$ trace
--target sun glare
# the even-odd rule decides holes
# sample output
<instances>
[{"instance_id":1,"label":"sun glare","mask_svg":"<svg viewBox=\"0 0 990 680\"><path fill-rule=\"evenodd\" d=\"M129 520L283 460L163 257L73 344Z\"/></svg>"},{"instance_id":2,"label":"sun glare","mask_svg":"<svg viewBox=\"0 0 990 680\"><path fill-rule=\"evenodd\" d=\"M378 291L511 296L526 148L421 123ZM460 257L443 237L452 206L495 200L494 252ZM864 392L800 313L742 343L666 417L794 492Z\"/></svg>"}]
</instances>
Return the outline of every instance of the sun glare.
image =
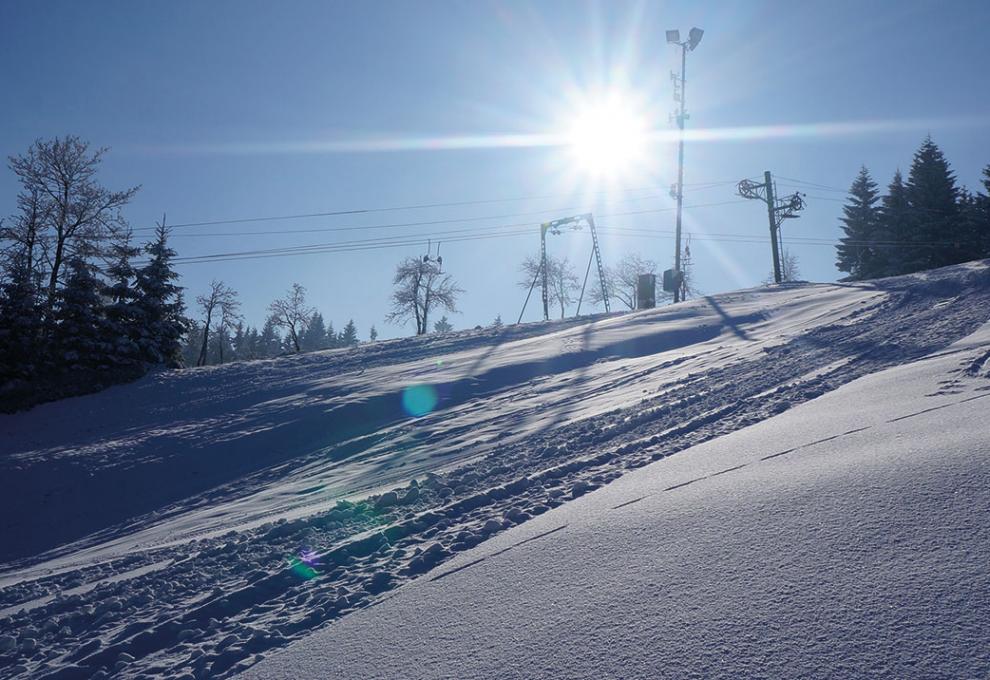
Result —
<instances>
[{"instance_id":1,"label":"sun glare","mask_svg":"<svg viewBox=\"0 0 990 680\"><path fill-rule=\"evenodd\" d=\"M628 174L641 166L645 159L648 130L645 118L629 102L617 97L611 97L600 102L588 104L580 109L567 132L568 145L574 160L582 172L595 177L613 179L618 176Z\"/></svg>"}]
</instances>

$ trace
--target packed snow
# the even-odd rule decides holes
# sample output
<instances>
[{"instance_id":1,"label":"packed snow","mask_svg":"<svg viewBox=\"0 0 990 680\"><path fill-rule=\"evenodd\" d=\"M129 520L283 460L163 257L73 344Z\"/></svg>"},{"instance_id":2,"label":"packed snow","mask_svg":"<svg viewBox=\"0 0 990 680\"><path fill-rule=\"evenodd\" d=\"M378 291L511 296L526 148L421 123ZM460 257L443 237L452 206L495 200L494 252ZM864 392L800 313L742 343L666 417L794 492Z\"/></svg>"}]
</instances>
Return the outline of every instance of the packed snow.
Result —
<instances>
[{"instance_id":1,"label":"packed snow","mask_svg":"<svg viewBox=\"0 0 990 680\"><path fill-rule=\"evenodd\" d=\"M716 295L648 311L385 342L265 361L154 374L135 383L0 418L0 515L4 524L0 578L0 673L13 677L223 677L241 672L274 651L329 625L326 634L345 636L394 603L347 616L394 595L398 586L419 579L394 600L414 603L427 583L460 583L456 574L434 582L438 571L479 559L582 504L569 502L608 484L585 502L652 479L657 467L700 465L712 455L695 446L737 431L736 438L827 402L863 383L862 377L938 355L970 363L958 370L947 368L927 399L934 405L986 388L990 341L977 334L990 309L990 270L984 261L900 278L853 284L795 284ZM514 591L544 582L546 574L507 572L498 584L509 609ZM829 431L825 417L802 419L788 438ZM733 513L693 486L690 498L726 518ZM419 618L439 622L436 604L419 600ZM366 667L352 666L355 675L367 675L376 653L364 649ZM635 518L652 505L645 500L628 505ZM880 407L866 391L858 412ZM532 619L549 636L556 622ZM958 413L986 408L987 401L976 400ZM425 665L398 676L432 675ZM773 496L768 492L761 507L772 513ZM596 520L589 516L582 535L591 534ZM626 474L660 460L639 475ZM462 598L476 586L464 581Z\"/></svg>"}]
</instances>

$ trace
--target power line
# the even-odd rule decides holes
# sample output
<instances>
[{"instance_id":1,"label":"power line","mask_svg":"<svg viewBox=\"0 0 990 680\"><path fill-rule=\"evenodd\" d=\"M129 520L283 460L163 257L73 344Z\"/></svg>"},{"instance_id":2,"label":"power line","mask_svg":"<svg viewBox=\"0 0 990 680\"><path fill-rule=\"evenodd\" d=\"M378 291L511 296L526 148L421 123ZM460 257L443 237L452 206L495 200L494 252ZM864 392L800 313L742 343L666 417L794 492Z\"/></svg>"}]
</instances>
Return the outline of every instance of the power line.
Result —
<instances>
[{"instance_id":1,"label":"power line","mask_svg":"<svg viewBox=\"0 0 990 680\"><path fill-rule=\"evenodd\" d=\"M395 241L400 241L405 245L418 245L429 239L442 239L450 241L463 240L446 236L470 232L477 235L492 234L495 230L517 228L526 228L521 233L531 233L535 227L530 221L512 224L492 225L482 227L440 231L427 234L406 234L394 236L385 236L373 238L302 245L260 250L240 251L178 257L171 260L177 264L181 264L238 259L246 256L282 254L288 254L309 249L329 249L353 245L386 244ZM601 217L619 217L672 211L674 208L650 209L652 210L629 211L606 214ZM742 202L738 200L705 203L683 206L687 209L712 207ZM324 252L321 250L314 250L311 252Z\"/></svg>"},{"instance_id":2,"label":"power line","mask_svg":"<svg viewBox=\"0 0 990 680\"><path fill-rule=\"evenodd\" d=\"M289 220L398 211L479 205L567 197L572 197L573 193L567 194L560 193L533 196L419 204L331 211L270 216L256 216L218 220L190 222L169 225L170 229L179 228L273 221ZM630 193L640 191L654 191L654 186L602 190L588 193L598 196L619 193ZM685 186L708 188L731 183L729 180L697 183ZM132 231L154 231L156 227L137 227Z\"/></svg>"},{"instance_id":3,"label":"power line","mask_svg":"<svg viewBox=\"0 0 990 680\"><path fill-rule=\"evenodd\" d=\"M354 225L312 228L308 229L269 230L242 232L216 232L172 235L172 237L215 237L265 235L280 235L298 233L319 233L399 228L417 226L432 226L470 222L480 222L490 220L540 216L553 213L582 212L594 212L587 209L587 206L577 207L571 206L537 211L496 215L452 218L411 222L390 223L366 225ZM620 204L655 198L664 198L664 194L654 194L625 200L612 202L612 204ZM675 208L662 208L639 211L630 211L622 215L670 211ZM727 201L710 205L730 204L737 201Z\"/></svg>"},{"instance_id":4,"label":"power line","mask_svg":"<svg viewBox=\"0 0 990 680\"><path fill-rule=\"evenodd\" d=\"M848 193L847 190L831 186L809 181L777 175L778 178L786 180L790 182L795 182L799 184L825 190L836 191L843 193Z\"/></svg>"}]
</instances>

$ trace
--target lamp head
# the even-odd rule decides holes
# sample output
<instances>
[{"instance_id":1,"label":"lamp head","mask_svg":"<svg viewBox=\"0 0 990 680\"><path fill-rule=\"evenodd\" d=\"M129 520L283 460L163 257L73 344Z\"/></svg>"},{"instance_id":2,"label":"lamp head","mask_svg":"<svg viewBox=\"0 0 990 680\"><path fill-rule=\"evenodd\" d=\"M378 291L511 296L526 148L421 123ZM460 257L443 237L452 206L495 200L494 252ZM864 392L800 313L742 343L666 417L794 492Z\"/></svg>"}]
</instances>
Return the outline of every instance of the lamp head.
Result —
<instances>
[{"instance_id":1,"label":"lamp head","mask_svg":"<svg viewBox=\"0 0 990 680\"><path fill-rule=\"evenodd\" d=\"M701 41L704 31L701 29L696 27L691 29L689 33L688 44L688 48L693 51Z\"/></svg>"},{"instance_id":2,"label":"lamp head","mask_svg":"<svg viewBox=\"0 0 990 680\"><path fill-rule=\"evenodd\" d=\"M666 39L668 44L678 44L680 41L679 30L666 30Z\"/></svg>"}]
</instances>

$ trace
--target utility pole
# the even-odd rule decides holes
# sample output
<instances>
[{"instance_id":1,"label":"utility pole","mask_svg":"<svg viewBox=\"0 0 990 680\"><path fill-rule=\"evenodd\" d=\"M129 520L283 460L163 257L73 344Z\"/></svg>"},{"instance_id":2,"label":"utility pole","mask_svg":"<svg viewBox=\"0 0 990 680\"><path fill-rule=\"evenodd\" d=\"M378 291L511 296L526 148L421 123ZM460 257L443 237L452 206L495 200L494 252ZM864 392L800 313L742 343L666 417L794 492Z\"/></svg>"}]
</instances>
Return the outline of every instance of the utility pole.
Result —
<instances>
[{"instance_id":1,"label":"utility pole","mask_svg":"<svg viewBox=\"0 0 990 680\"><path fill-rule=\"evenodd\" d=\"M680 41L680 35L678 30L666 30L667 43L681 46L681 73L679 78L673 73L671 74L674 85L674 100L679 103L676 119L679 131L678 154L678 179L676 191L675 256L674 270L675 276L681 272L681 242L683 190L684 148L684 135L685 121L688 116L685 109L686 71L686 55L689 50L693 51L700 42L704 30L697 28L692 28L686 41ZM674 303L679 302L681 298L680 285L674 291Z\"/></svg>"},{"instance_id":2,"label":"utility pole","mask_svg":"<svg viewBox=\"0 0 990 680\"><path fill-rule=\"evenodd\" d=\"M798 217L796 213L804 209L805 205L802 193L796 192L782 199L775 197L774 185L770 171L764 171L764 183L759 183L746 179L739 182L738 187L738 194L744 198L764 201L767 206L772 252L774 279L776 283L782 283L781 256L779 242L779 232L783 220Z\"/></svg>"}]
</instances>

